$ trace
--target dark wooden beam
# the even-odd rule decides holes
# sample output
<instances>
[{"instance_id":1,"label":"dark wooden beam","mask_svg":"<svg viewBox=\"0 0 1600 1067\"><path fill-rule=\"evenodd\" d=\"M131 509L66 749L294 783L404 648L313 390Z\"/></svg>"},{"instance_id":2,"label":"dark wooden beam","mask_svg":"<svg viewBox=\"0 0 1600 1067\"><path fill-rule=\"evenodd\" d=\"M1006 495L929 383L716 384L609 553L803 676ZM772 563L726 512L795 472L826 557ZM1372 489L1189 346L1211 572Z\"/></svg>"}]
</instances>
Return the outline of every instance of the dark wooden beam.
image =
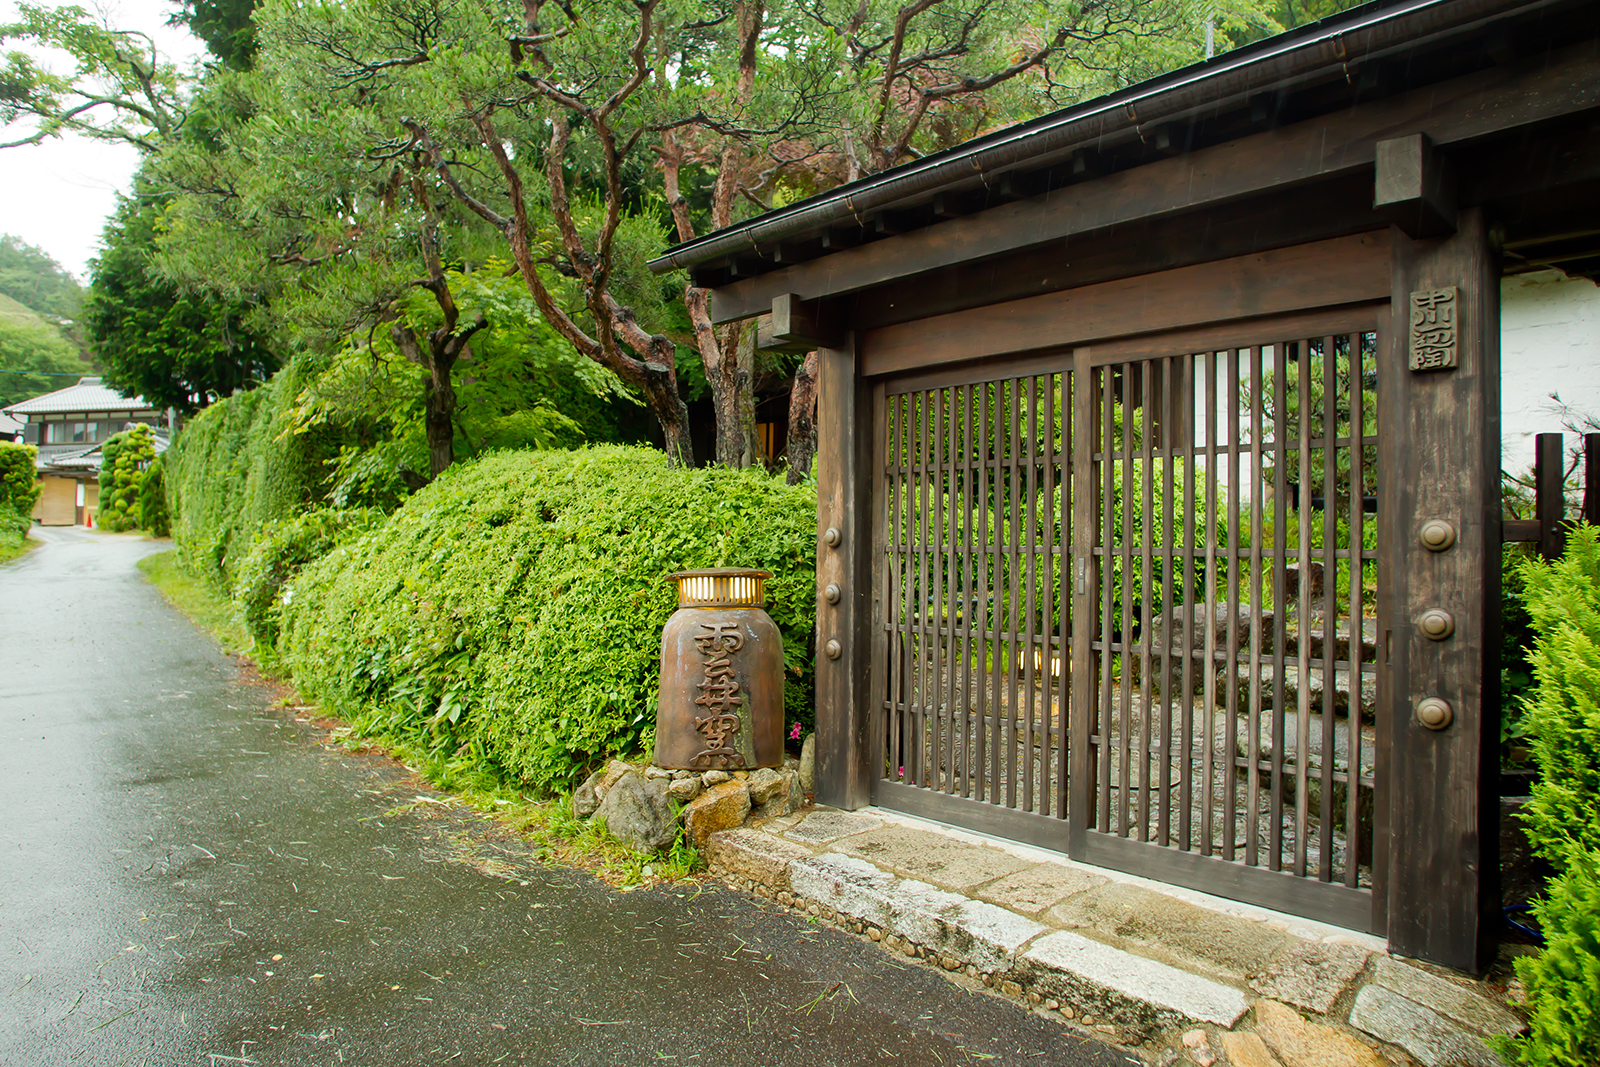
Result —
<instances>
[{"instance_id":1,"label":"dark wooden beam","mask_svg":"<svg viewBox=\"0 0 1600 1067\"><path fill-rule=\"evenodd\" d=\"M1556 560L1564 553L1566 540L1564 482L1565 466L1564 435L1559 433L1535 434L1535 458L1534 471L1535 493L1535 515L1539 527L1538 550L1541 557L1547 560Z\"/></svg>"},{"instance_id":2,"label":"dark wooden beam","mask_svg":"<svg viewBox=\"0 0 1600 1067\"><path fill-rule=\"evenodd\" d=\"M1459 231L1448 239L1415 241L1394 230L1393 329L1380 329L1378 369L1380 504L1380 652L1377 778L1389 786L1375 839L1389 841L1375 877L1375 892L1386 904L1387 936L1391 952L1479 974L1496 960L1499 907L1500 548L1500 275L1481 208L1461 212ZM1410 370L1409 313L1413 293L1445 290L1455 286L1456 365L1450 369ZM1455 542L1440 552L1424 547L1418 532L1429 520L1446 520L1458 530ZM1457 626L1445 640L1430 639L1415 620L1432 609L1450 612ZM1431 697L1447 702L1451 716L1429 729L1420 704Z\"/></svg>"},{"instance_id":3,"label":"dark wooden beam","mask_svg":"<svg viewBox=\"0 0 1600 1067\"><path fill-rule=\"evenodd\" d=\"M1352 175L1310 188L1284 191L1269 196L1221 205L1209 210L1108 228L1054 244L900 280L849 297L842 316L859 331L968 308L1289 246L1388 227L1372 213L1370 178ZM1305 210L1307 197L1318 203L1315 211Z\"/></svg>"},{"instance_id":4,"label":"dark wooden beam","mask_svg":"<svg viewBox=\"0 0 1600 1067\"><path fill-rule=\"evenodd\" d=\"M829 227L824 232L821 238L821 245L825 251L840 251L855 248L861 244L861 230L851 227Z\"/></svg>"},{"instance_id":5,"label":"dark wooden beam","mask_svg":"<svg viewBox=\"0 0 1600 1067\"><path fill-rule=\"evenodd\" d=\"M778 344L789 346L788 350L803 351L825 347L838 347L844 336L833 307L824 302L803 300L793 294L781 294L773 299L770 315L770 336L773 348Z\"/></svg>"},{"instance_id":6,"label":"dark wooden beam","mask_svg":"<svg viewBox=\"0 0 1600 1067\"><path fill-rule=\"evenodd\" d=\"M1448 162L1425 133L1414 133L1404 137L1380 141L1375 146L1374 210L1413 239L1440 237L1455 233L1457 208L1454 176Z\"/></svg>"},{"instance_id":7,"label":"dark wooden beam","mask_svg":"<svg viewBox=\"0 0 1600 1067\"><path fill-rule=\"evenodd\" d=\"M1127 222L1177 213L1371 168L1378 142L1408 131L1428 130L1437 144L1447 146L1600 106L1600 58L1591 42L1516 67L1485 71L1383 100L1076 184L964 218L944 221L908 234L724 287L712 296L713 320L726 323L766 311L773 296L788 291L809 299L858 291L898 278L1037 245Z\"/></svg>"},{"instance_id":8,"label":"dark wooden beam","mask_svg":"<svg viewBox=\"0 0 1600 1067\"><path fill-rule=\"evenodd\" d=\"M1389 231L1380 231L1076 288L865 331L858 342L861 374L880 375L924 367L1205 324L1381 300L1389 296Z\"/></svg>"}]
</instances>

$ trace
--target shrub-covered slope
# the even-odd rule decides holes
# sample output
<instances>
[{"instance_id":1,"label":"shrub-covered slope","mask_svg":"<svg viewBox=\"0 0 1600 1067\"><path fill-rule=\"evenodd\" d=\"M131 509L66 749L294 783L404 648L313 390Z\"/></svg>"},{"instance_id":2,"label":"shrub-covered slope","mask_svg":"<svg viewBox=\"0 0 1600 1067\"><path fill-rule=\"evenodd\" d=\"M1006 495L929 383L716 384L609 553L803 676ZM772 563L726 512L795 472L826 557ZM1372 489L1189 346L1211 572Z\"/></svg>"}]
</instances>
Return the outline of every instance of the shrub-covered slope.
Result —
<instances>
[{"instance_id":1,"label":"shrub-covered slope","mask_svg":"<svg viewBox=\"0 0 1600 1067\"><path fill-rule=\"evenodd\" d=\"M658 451L609 445L572 452L506 452L453 468L405 503L386 524L334 550L289 582L279 600L279 649L299 685L353 723L357 731L429 752L431 774L448 776L448 766L493 766L507 776L544 790L562 788L601 756L645 746L653 721L661 627L677 604L669 572L713 566L760 566L772 571L767 608L785 636L788 717L811 719L815 544L815 492L757 472L669 469Z\"/></svg>"}]
</instances>

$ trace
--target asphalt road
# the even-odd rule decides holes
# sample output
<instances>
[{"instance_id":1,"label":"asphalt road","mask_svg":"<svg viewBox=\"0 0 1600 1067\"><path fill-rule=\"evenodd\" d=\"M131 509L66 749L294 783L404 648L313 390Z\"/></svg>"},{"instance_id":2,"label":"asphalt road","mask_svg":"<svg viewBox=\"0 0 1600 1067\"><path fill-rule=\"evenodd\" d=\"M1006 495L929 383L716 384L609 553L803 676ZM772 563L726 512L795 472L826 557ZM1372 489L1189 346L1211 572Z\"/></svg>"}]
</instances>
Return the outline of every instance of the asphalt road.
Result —
<instances>
[{"instance_id":1,"label":"asphalt road","mask_svg":"<svg viewBox=\"0 0 1600 1067\"><path fill-rule=\"evenodd\" d=\"M924 966L898 961L869 943L709 885L615 892L583 872L544 866L531 849L426 789L391 761L325 746L323 732L275 704L276 695L166 604L135 569L137 559L165 545L81 531L51 531L52 542L0 570L0 1065L207 1064L610 1064L827 1065L841 1064L1128 1064L1125 1054L1080 1039L1010 1002L957 986Z\"/></svg>"}]
</instances>

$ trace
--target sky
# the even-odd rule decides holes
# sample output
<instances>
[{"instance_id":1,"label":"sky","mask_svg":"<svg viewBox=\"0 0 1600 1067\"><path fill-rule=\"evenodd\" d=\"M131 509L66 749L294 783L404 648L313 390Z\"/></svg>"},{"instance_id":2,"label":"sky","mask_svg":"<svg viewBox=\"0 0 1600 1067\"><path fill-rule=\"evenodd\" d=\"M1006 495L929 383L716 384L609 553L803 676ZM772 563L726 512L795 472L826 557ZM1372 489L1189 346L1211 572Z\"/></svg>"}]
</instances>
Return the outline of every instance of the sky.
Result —
<instances>
[{"instance_id":1,"label":"sky","mask_svg":"<svg viewBox=\"0 0 1600 1067\"><path fill-rule=\"evenodd\" d=\"M72 136L43 144L0 150L0 233L14 235L44 250L82 282L88 282L88 261L98 254L101 230L116 206L116 193L129 191L139 155L132 147L107 145ZM183 64L205 56L204 44L183 29L164 25L174 6L166 0L79 0L79 6L102 13L113 27L141 30L153 37L165 58ZM0 0L0 25L18 17L14 0ZM10 130L0 132L0 140L16 140L18 135ZM40 0L42 6L65 6L50 0ZM15 46L8 41L0 49L9 53ZM51 67L64 74L69 66Z\"/></svg>"}]
</instances>

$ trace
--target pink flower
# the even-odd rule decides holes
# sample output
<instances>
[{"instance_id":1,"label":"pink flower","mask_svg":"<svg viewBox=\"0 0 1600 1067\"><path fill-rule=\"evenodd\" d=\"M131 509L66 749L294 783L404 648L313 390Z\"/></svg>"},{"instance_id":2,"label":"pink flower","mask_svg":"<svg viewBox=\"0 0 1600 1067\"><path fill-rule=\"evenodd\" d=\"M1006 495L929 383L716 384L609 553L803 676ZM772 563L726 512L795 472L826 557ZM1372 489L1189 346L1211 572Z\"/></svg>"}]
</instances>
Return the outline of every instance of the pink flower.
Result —
<instances>
[{"instance_id":1,"label":"pink flower","mask_svg":"<svg viewBox=\"0 0 1600 1067\"><path fill-rule=\"evenodd\" d=\"M797 721L792 726L789 736L789 740L800 740L802 729L802 724Z\"/></svg>"}]
</instances>

